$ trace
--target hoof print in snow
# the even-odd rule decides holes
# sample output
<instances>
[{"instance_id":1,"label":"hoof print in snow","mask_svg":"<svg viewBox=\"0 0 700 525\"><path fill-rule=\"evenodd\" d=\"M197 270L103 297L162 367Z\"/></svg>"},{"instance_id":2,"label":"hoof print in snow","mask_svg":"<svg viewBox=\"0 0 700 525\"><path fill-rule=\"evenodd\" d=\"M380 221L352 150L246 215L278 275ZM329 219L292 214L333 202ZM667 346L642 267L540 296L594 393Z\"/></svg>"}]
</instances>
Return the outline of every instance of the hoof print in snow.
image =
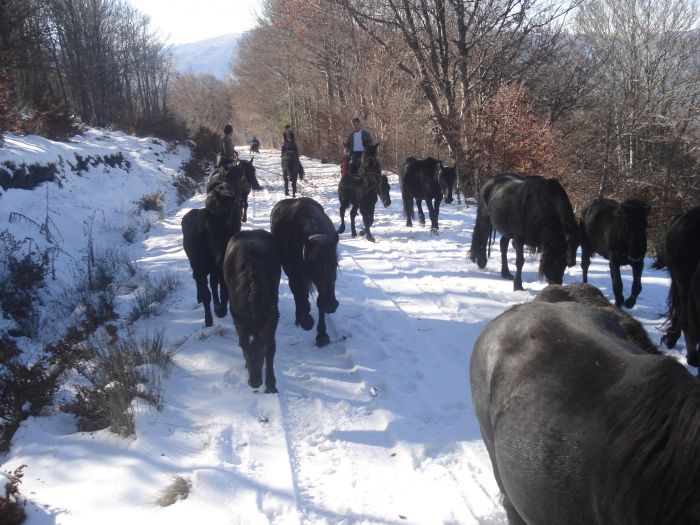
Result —
<instances>
[{"instance_id":1,"label":"hoof print in snow","mask_svg":"<svg viewBox=\"0 0 700 525\"><path fill-rule=\"evenodd\" d=\"M379 390L377 387L373 386L370 387L370 392L373 397L374 397L378 396L379 392Z\"/></svg>"},{"instance_id":2,"label":"hoof print in snow","mask_svg":"<svg viewBox=\"0 0 700 525\"><path fill-rule=\"evenodd\" d=\"M256 417L257 422L263 424L269 423L269 418L265 415L263 413L259 413Z\"/></svg>"}]
</instances>

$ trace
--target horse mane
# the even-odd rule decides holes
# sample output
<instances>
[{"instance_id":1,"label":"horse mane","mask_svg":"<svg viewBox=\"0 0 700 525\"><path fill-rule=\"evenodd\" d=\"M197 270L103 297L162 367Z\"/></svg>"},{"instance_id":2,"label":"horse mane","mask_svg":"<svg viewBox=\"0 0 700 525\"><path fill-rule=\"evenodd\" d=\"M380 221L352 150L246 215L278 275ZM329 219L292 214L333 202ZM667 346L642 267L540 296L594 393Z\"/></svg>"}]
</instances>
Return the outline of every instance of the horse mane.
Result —
<instances>
[{"instance_id":1,"label":"horse mane","mask_svg":"<svg viewBox=\"0 0 700 525\"><path fill-rule=\"evenodd\" d=\"M616 509L625 514L607 516L613 523L697 523L700 506L696 492L700 477L700 384L678 363L669 357L656 360L651 369L642 372L643 376L622 397L620 406L612 406L608 422L613 437L606 462L607 476L600 490L603 508Z\"/></svg>"}]
</instances>

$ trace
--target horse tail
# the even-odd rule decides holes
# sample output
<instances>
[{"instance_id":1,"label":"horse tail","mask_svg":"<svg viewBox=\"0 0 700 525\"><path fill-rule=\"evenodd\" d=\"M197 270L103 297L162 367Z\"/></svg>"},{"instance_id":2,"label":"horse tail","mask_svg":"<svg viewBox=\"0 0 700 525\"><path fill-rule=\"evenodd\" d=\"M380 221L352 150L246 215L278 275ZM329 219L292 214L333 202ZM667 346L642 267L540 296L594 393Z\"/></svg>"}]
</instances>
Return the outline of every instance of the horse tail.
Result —
<instances>
[{"instance_id":1,"label":"horse tail","mask_svg":"<svg viewBox=\"0 0 700 525\"><path fill-rule=\"evenodd\" d=\"M473 262L477 263L478 267L482 269L486 266L487 260L487 248L490 256L490 249L495 237L495 231L492 226L488 213L485 210L485 204L480 197L477 209L476 220L472 235L472 242L468 254L469 259Z\"/></svg>"},{"instance_id":2,"label":"horse tail","mask_svg":"<svg viewBox=\"0 0 700 525\"><path fill-rule=\"evenodd\" d=\"M411 220L415 219L414 201L412 195L407 191L402 191L402 198L403 202L404 214L406 219L410 218Z\"/></svg>"}]
</instances>

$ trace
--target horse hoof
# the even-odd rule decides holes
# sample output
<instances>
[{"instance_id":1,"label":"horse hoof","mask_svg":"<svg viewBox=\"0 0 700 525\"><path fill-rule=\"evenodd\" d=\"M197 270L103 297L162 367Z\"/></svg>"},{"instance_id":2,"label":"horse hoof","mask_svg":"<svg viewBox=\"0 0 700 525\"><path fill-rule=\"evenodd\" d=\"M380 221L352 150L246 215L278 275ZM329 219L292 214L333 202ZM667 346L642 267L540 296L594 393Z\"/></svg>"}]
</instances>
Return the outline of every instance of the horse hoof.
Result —
<instances>
[{"instance_id":1,"label":"horse hoof","mask_svg":"<svg viewBox=\"0 0 700 525\"><path fill-rule=\"evenodd\" d=\"M367 240L374 243L376 240L373 236L372 234L367 234L366 237Z\"/></svg>"},{"instance_id":2,"label":"horse hoof","mask_svg":"<svg viewBox=\"0 0 700 525\"><path fill-rule=\"evenodd\" d=\"M433 235L439 235L439 229L437 228L431 228L430 232L432 236Z\"/></svg>"},{"instance_id":3,"label":"horse hoof","mask_svg":"<svg viewBox=\"0 0 700 525\"><path fill-rule=\"evenodd\" d=\"M357 237L357 233L356 232L352 232L351 235L352 238L356 238Z\"/></svg>"},{"instance_id":4,"label":"horse hoof","mask_svg":"<svg viewBox=\"0 0 700 525\"><path fill-rule=\"evenodd\" d=\"M680 333L668 333L663 335L661 339L661 343L665 345L669 349L674 348L680 336Z\"/></svg>"},{"instance_id":5,"label":"horse hoof","mask_svg":"<svg viewBox=\"0 0 700 525\"><path fill-rule=\"evenodd\" d=\"M304 314L301 318L297 317L296 322L297 325L301 326L303 330L308 331L312 329L314 325L313 317L309 314Z\"/></svg>"},{"instance_id":6,"label":"horse hoof","mask_svg":"<svg viewBox=\"0 0 700 525\"><path fill-rule=\"evenodd\" d=\"M627 308L632 308L635 306L636 302L636 298L632 298L630 297L624 302L624 306Z\"/></svg>"},{"instance_id":7,"label":"horse hoof","mask_svg":"<svg viewBox=\"0 0 700 525\"><path fill-rule=\"evenodd\" d=\"M346 227L342 226L337 230L337 232L339 235L344 233L345 232L345 228Z\"/></svg>"},{"instance_id":8,"label":"horse hoof","mask_svg":"<svg viewBox=\"0 0 700 525\"><path fill-rule=\"evenodd\" d=\"M514 280L514 278L512 274L508 273L502 273L501 276L503 279L508 280ZM480 267L481 269L481 266Z\"/></svg>"},{"instance_id":9,"label":"horse hoof","mask_svg":"<svg viewBox=\"0 0 700 525\"><path fill-rule=\"evenodd\" d=\"M205 327L209 327L213 326L213 319L209 318L210 319L205 319Z\"/></svg>"},{"instance_id":10,"label":"horse hoof","mask_svg":"<svg viewBox=\"0 0 700 525\"><path fill-rule=\"evenodd\" d=\"M215 313L217 317L222 318L226 317L227 313L226 305L221 305L221 307L217 308L215 308Z\"/></svg>"},{"instance_id":11,"label":"horse hoof","mask_svg":"<svg viewBox=\"0 0 700 525\"><path fill-rule=\"evenodd\" d=\"M269 394L275 394L279 393L275 385L268 385L270 386L266 386L264 393Z\"/></svg>"},{"instance_id":12,"label":"horse hoof","mask_svg":"<svg viewBox=\"0 0 700 525\"><path fill-rule=\"evenodd\" d=\"M326 346L330 343L330 339L327 333L322 333L324 334L317 334L316 339L316 344L318 347L322 347Z\"/></svg>"}]
</instances>

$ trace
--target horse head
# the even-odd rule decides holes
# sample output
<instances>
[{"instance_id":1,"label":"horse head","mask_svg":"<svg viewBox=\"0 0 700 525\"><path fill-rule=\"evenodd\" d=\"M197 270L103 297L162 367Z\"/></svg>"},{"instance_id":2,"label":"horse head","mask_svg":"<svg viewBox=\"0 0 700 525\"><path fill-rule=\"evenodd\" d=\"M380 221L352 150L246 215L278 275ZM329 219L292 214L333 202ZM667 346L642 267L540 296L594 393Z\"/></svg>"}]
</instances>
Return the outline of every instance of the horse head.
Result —
<instances>
[{"instance_id":1,"label":"horse head","mask_svg":"<svg viewBox=\"0 0 700 525\"><path fill-rule=\"evenodd\" d=\"M380 184L379 183L378 193L377 193L384 207L387 207L391 205L390 190L390 185L388 181L388 177L385 175L381 175Z\"/></svg>"},{"instance_id":2,"label":"horse head","mask_svg":"<svg viewBox=\"0 0 700 525\"><path fill-rule=\"evenodd\" d=\"M629 199L622 202L619 207L615 212L615 219L618 223L618 229L619 240L625 247L624 254L630 261L637 262L643 259L647 250L647 239L648 217L650 210L650 206L646 203L640 200L634 199Z\"/></svg>"},{"instance_id":3,"label":"horse head","mask_svg":"<svg viewBox=\"0 0 700 525\"><path fill-rule=\"evenodd\" d=\"M453 202L452 194L457 176L456 165L451 167L442 165L441 162L438 177L438 182L446 204L449 204Z\"/></svg>"},{"instance_id":4,"label":"horse head","mask_svg":"<svg viewBox=\"0 0 700 525\"><path fill-rule=\"evenodd\" d=\"M335 296L335 289L336 273L338 265L337 254L337 246L339 238L337 232L331 237L325 234L317 233L308 236L304 241L302 256L303 261L312 282L318 291L317 305L320 311L331 314L337 310L339 304Z\"/></svg>"}]
</instances>

